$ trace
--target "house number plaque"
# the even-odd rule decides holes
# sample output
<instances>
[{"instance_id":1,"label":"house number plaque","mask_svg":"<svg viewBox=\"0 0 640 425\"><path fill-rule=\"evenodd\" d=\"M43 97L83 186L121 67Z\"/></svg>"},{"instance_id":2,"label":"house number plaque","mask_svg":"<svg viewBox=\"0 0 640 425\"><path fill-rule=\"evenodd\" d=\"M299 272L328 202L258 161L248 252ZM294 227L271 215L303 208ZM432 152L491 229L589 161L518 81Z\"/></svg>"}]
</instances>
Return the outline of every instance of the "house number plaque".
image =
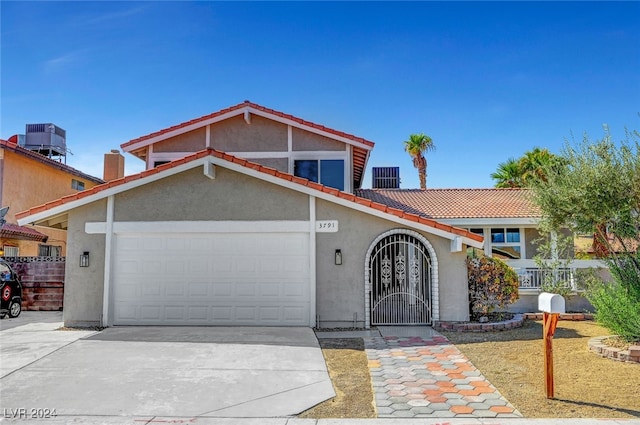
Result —
<instances>
[{"instance_id":1,"label":"house number plaque","mask_svg":"<svg viewBox=\"0 0 640 425\"><path fill-rule=\"evenodd\" d=\"M338 220L319 220L317 221L316 222L316 232L325 233L331 233L338 232Z\"/></svg>"}]
</instances>

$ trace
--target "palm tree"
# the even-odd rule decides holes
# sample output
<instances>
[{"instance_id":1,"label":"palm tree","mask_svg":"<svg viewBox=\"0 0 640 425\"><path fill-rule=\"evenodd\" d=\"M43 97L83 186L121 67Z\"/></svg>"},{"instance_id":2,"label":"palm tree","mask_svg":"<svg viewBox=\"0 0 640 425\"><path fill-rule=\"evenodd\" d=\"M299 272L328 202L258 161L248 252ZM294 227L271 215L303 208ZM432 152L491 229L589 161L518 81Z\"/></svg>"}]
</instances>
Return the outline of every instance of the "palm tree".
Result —
<instances>
[{"instance_id":1,"label":"palm tree","mask_svg":"<svg viewBox=\"0 0 640 425\"><path fill-rule=\"evenodd\" d=\"M542 181L546 181L545 168L551 166L557 160L555 155L551 153L548 149L536 147L534 149L525 153L524 156L519 159L519 164L522 175L522 181L524 185L528 185L535 180Z\"/></svg>"},{"instance_id":2,"label":"palm tree","mask_svg":"<svg viewBox=\"0 0 640 425\"><path fill-rule=\"evenodd\" d=\"M521 161L510 158L507 161L499 164L496 171L490 175L492 179L496 180L495 188L516 188L523 187L523 172L521 166Z\"/></svg>"},{"instance_id":3,"label":"palm tree","mask_svg":"<svg viewBox=\"0 0 640 425\"><path fill-rule=\"evenodd\" d=\"M560 158L550 152L545 148L536 148L526 152L523 156L518 159L510 158L505 162L499 164L497 170L490 175L492 179L496 180L495 187L500 188L515 188L530 187L537 182L545 182L547 178L546 174L550 168L562 165Z\"/></svg>"},{"instance_id":4,"label":"palm tree","mask_svg":"<svg viewBox=\"0 0 640 425\"><path fill-rule=\"evenodd\" d=\"M435 150L435 145L430 137L422 133L417 134L411 134L408 140L404 141L405 150L412 157L414 166L418 171L421 189L426 189L427 167L427 161L423 154L429 151Z\"/></svg>"}]
</instances>

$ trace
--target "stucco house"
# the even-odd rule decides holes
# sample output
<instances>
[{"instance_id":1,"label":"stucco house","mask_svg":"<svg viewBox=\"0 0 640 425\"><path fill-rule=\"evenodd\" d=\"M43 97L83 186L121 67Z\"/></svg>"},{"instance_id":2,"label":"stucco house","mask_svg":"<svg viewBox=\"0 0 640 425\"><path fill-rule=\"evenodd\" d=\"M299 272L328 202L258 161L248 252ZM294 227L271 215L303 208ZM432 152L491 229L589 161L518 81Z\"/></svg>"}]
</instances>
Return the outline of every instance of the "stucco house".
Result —
<instances>
[{"instance_id":1,"label":"stucco house","mask_svg":"<svg viewBox=\"0 0 640 425\"><path fill-rule=\"evenodd\" d=\"M149 169L19 213L18 222L66 228L69 236L64 318L66 324L133 325L137 324L200 325L249 325L368 326L373 323L425 323L467 319L465 247L482 248L484 238L465 230L355 196L353 190L360 187L372 142L251 103L245 103L127 142L121 148L145 160ZM87 252L89 265L81 268L79 258Z\"/></svg>"},{"instance_id":2,"label":"stucco house","mask_svg":"<svg viewBox=\"0 0 640 425\"><path fill-rule=\"evenodd\" d=\"M522 190L365 190L360 187L373 142L246 101L237 105L121 144L122 149L146 162L146 170L28 210L17 215L19 222L68 229L68 257L85 261L67 260L64 320L67 325L240 325L341 327L383 324L431 324L441 321L463 321L469 318L465 257L468 249L483 249L491 255L501 253L514 259L532 259L536 217Z\"/></svg>"}]
</instances>

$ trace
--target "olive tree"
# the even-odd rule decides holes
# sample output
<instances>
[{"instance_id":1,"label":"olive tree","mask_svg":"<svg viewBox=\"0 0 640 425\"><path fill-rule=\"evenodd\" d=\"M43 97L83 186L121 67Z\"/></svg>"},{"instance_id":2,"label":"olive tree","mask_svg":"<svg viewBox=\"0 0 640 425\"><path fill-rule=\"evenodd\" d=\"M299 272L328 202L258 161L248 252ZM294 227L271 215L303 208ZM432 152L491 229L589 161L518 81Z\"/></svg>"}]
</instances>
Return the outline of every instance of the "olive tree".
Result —
<instances>
[{"instance_id":1,"label":"olive tree","mask_svg":"<svg viewBox=\"0 0 640 425\"><path fill-rule=\"evenodd\" d=\"M596 318L604 325L628 339L640 339L640 209L640 133L627 131L625 140L615 144L606 128L603 139L592 141L586 134L580 143L566 144L561 154L562 161L556 162L545 169L545 180L536 180L532 186L534 199L540 208L542 215L541 229L549 231L558 231L566 227L577 234L594 234L594 253L608 263L613 279L610 284L594 280L588 289L586 295L596 309Z\"/></svg>"}]
</instances>

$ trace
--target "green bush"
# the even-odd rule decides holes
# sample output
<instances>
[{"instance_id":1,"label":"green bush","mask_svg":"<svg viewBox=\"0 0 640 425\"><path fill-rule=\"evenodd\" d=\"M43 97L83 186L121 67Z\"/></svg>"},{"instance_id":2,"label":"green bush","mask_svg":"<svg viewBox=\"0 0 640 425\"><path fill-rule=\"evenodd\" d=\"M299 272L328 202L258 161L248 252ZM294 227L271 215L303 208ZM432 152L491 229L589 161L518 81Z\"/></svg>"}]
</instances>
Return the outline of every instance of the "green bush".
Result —
<instances>
[{"instance_id":1,"label":"green bush","mask_svg":"<svg viewBox=\"0 0 640 425\"><path fill-rule=\"evenodd\" d=\"M615 261L609 260L609 269L613 278L612 282L605 282L598 278L591 278L587 286L586 296L595 309L595 317L597 321L610 331L618 335L623 339L630 342L640 341L640 276L637 265L640 260L640 251L634 254L629 254L626 259L618 257Z\"/></svg>"},{"instance_id":2,"label":"green bush","mask_svg":"<svg viewBox=\"0 0 640 425\"><path fill-rule=\"evenodd\" d=\"M504 309L506 305L510 304L518 300L519 296L518 290L519 284L518 276L514 270L504 262L496 258L484 257L467 259L468 281L470 300L470 305L472 313L476 315L484 315L489 314L499 309Z\"/></svg>"}]
</instances>

